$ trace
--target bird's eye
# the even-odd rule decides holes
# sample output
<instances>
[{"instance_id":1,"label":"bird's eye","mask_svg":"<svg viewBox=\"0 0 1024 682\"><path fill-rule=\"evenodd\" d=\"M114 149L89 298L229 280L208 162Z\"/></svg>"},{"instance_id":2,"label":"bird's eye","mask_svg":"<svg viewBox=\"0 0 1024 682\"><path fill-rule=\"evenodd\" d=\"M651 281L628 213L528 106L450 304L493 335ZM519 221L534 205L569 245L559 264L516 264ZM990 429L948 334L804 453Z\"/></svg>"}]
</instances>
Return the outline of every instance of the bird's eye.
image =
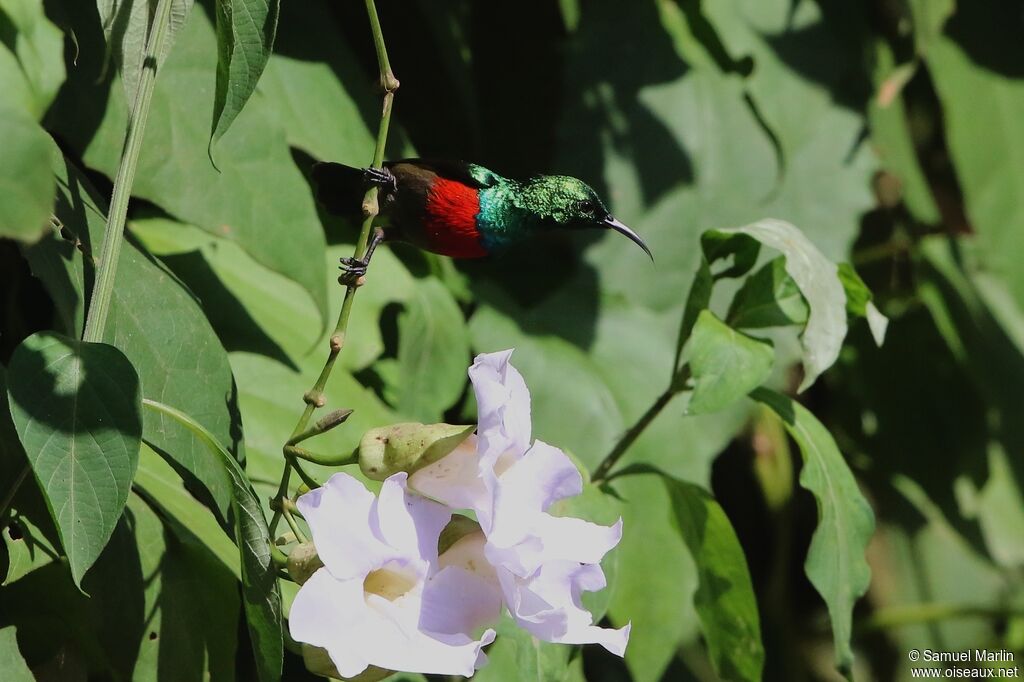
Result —
<instances>
[{"instance_id":1,"label":"bird's eye","mask_svg":"<svg viewBox=\"0 0 1024 682\"><path fill-rule=\"evenodd\" d=\"M593 213L595 207L593 202L589 200L581 200L578 205L579 210L584 213L589 214Z\"/></svg>"}]
</instances>

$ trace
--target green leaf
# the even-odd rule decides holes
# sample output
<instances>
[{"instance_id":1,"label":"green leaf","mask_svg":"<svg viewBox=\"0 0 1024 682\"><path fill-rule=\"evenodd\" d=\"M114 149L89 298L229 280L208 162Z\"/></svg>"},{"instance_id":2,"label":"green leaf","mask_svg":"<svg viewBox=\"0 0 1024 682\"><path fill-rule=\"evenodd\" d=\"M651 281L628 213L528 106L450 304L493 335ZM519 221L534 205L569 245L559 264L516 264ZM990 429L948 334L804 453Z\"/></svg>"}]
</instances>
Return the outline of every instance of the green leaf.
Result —
<instances>
[{"instance_id":1,"label":"green leaf","mask_svg":"<svg viewBox=\"0 0 1024 682\"><path fill-rule=\"evenodd\" d=\"M5 45L16 57L20 65L19 71L30 94L32 105L30 110L36 119L42 118L65 79L64 50L64 37L61 31L46 17L42 0L0 0L0 15L6 16L12 30L5 30L0 37L0 44ZM6 79L0 76L0 82Z\"/></svg>"},{"instance_id":2,"label":"green leaf","mask_svg":"<svg viewBox=\"0 0 1024 682\"><path fill-rule=\"evenodd\" d=\"M5 682L35 682L35 677L21 655L18 646L16 629L13 625L0 629L0 670L4 671Z\"/></svg>"},{"instance_id":3,"label":"green leaf","mask_svg":"<svg viewBox=\"0 0 1024 682\"><path fill-rule=\"evenodd\" d=\"M57 527L76 585L80 586L83 575L95 561L112 534L126 502L137 464L142 430L139 379L129 360L117 349L105 344L81 342L43 331L28 338L16 349L11 359L8 389L11 413L20 439Z\"/></svg>"},{"instance_id":4,"label":"green leaf","mask_svg":"<svg viewBox=\"0 0 1024 682\"><path fill-rule=\"evenodd\" d=\"M137 546L141 573L144 578L144 611L146 619L133 670L133 680L170 678L193 680L235 677L234 662L237 645L238 590L233 575L201 548L177 542L162 523L160 517L136 494L129 498L131 525Z\"/></svg>"},{"instance_id":5,"label":"green leaf","mask_svg":"<svg viewBox=\"0 0 1024 682\"><path fill-rule=\"evenodd\" d=\"M134 485L149 502L163 513L181 541L203 547L237 578L241 579L238 549L225 532L212 512L189 493L175 470L153 450L144 443L140 451L139 465L135 478Z\"/></svg>"},{"instance_id":6,"label":"green leaf","mask_svg":"<svg viewBox=\"0 0 1024 682\"><path fill-rule=\"evenodd\" d=\"M725 512L710 494L698 486L662 475L662 480L670 495L676 525L697 567L699 586L694 596L694 606L701 623L701 629L717 674L725 680L761 680L764 657L757 603L743 549Z\"/></svg>"},{"instance_id":7,"label":"green leaf","mask_svg":"<svg viewBox=\"0 0 1024 682\"><path fill-rule=\"evenodd\" d=\"M616 587L610 607L610 618L614 625L621 626L631 621L633 626L624 660L636 682L658 682L680 644L698 637L698 619L692 598L698 586L698 573L677 529L673 528L674 509L666 487L652 476L624 476L614 478L610 485L623 499L623 536L618 548L619 562Z\"/></svg>"},{"instance_id":8,"label":"green leaf","mask_svg":"<svg viewBox=\"0 0 1024 682\"><path fill-rule=\"evenodd\" d=\"M397 408L400 413L425 423L438 421L445 410L453 404L462 393L466 380L466 369L470 361L469 339L463 315L449 291L437 279L427 278L418 282L404 312L399 317L398 369L401 380L397 387Z\"/></svg>"},{"instance_id":9,"label":"green leaf","mask_svg":"<svg viewBox=\"0 0 1024 682\"><path fill-rule=\"evenodd\" d=\"M183 403L221 439L237 448L239 418L232 399L234 387L227 355L193 296L171 276L130 242L122 247L105 340L125 352L139 373L145 397ZM84 305L95 271L93 248L101 243L106 220L95 191L54 146L53 166L59 182L58 202L54 212L65 228L61 235L54 234L24 252L34 274L42 280L54 301L69 334L80 335ZM144 417L144 438L198 480L206 488L223 515L230 502L230 483L222 467L210 457L204 445L187 429L160 414L147 412Z\"/></svg>"},{"instance_id":10,"label":"green leaf","mask_svg":"<svg viewBox=\"0 0 1024 682\"><path fill-rule=\"evenodd\" d=\"M211 144L221 138L241 111L252 94L271 54L277 27L279 11L279 0L216 0L216 27L218 51L216 91L211 137Z\"/></svg>"},{"instance_id":11,"label":"green leaf","mask_svg":"<svg viewBox=\"0 0 1024 682\"><path fill-rule=\"evenodd\" d=\"M502 682L513 679L525 682L565 682L568 678L569 657L572 651L572 647L561 644L542 642L520 627L506 613L496 627L497 637L495 643L488 650L488 664L473 676L474 682Z\"/></svg>"},{"instance_id":12,"label":"green leaf","mask_svg":"<svg viewBox=\"0 0 1024 682\"><path fill-rule=\"evenodd\" d=\"M44 529L40 528L30 516L15 511L0 533L8 554L8 569L2 585L9 585L35 570L59 559L59 548L48 538Z\"/></svg>"},{"instance_id":13,"label":"green leaf","mask_svg":"<svg viewBox=\"0 0 1024 682\"><path fill-rule=\"evenodd\" d=\"M874 514L859 489L853 475L828 431L807 409L787 397L764 388L760 388L751 393L751 397L767 406L777 414L793 439L797 442L804 459L804 464L799 480L801 485L815 496L818 509L818 525L813 535L805 564L805 573L828 606L832 624L836 664L848 677L854 660L850 642L852 613L856 600L866 592L871 579L871 570L865 558L865 550L874 530Z\"/></svg>"},{"instance_id":14,"label":"green leaf","mask_svg":"<svg viewBox=\"0 0 1024 682\"><path fill-rule=\"evenodd\" d=\"M701 258L698 268L691 284L683 312L676 350L676 358L673 364L673 369L678 369L679 361L685 345L691 335L699 314L709 306L714 283L709 264L706 258Z\"/></svg>"},{"instance_id":15,"label":"green leaf","mask_svg":"<svg viewBox=\"0 0 1024 682\"><path fill-rule=\"evenodd\" d=\"M320 362L333 329L322 329L318 309L303 297L301 287L256 262L232 241L217 238L193 226L162 218L145 218L130 222L129 227L151 253L160 256L165 264L196 294L219 338L230 350L256 352L286 363L298 363L313 355ZM362 289L351 314L350 327L360 330L346 339L345 351L338 359L338 367L364 369L384 352L384 344L380 327L380 317L386 305L407 300L413 291L415 281L401 262L389 249L382 249L374 255L373 285ZM345 288L337 286L335 271L339 258L352 255L352 245L341 244L328 247L325 260L328 270L329 309L340 310Z\"/></svg>"},{"instance_id":16,"label":"green leaf","mask_svg":"<svg viewBox=\"0 0 1024 682\"><path fill-rule=\"evenodd\" d=\"M707 309L700 313L684 356L688 359L693 380L693 391L688 408L689 413L698 414L717 411L726 408L763 383L771 373L774 353L770 342L752 338L733 329L719 320Z\"/></svg>"},{"instance_id":17,"label":"green leaf","mask_svg":"<svg viewBox=\"0 0 1024 682\"><path fill-rule=\"evenodd\" d=\"M795 282L785 271L785 258L779 257L767 263L751 276L747 278L733 299L726 317L727 324L738 329L752 329L806 324L808 314L808 308Z\"/></svg>"},{"instance_id":18,"label":"green leaf","mask_svg":"<svg viewBox=\"0 0 1024 682\"><path fill-rule=\"evenodd\" d=\"M837 274L837 266L826 258L818 248L795 226L780 220L766 219L743 227L716 230L712 233L724 237L754 240L779 251L786 257L786 271L796 284L808 304L809 314L801 338L805 376L800 387L801 391L813 384L817 377L835 362L847 330L845 311L845 295Z\"/></svg>"},{"instance_id":19,"label":"green leaf","mask_svg":"<svg viewBox=\"0 0 1024 682\"><path fill-rule=\"evenodd\" d=\"M883 345L888 324L888 320L873 304L873 294L852 266L847 263L840 263L838 267L838 275L843 287L846 297L846 310L852 316L866 318L874 341L879 347Z\"/></svg>"},{"instance_id":20,"label":"green leaf","mask_svg":"<svg viewBox=\"0 0 1024 682\"><path fill-rule=\"evenodd\" d=\"M283 642L281 598L275 567L271 559L269 530L261 505L244 472L230 454L211 433L189 416L172 407L149 400L144 400L146 407L177 421L195 434L228 472L232 483L235 536L240 553L244 603L259 679L263 682L277 681L280 677L283 661Z\"/></svg>"},{"instance_id":21,"label":"green leaf","mask_svg":"<svg viewBox=\"0 0 1024 682\"><path fill-rule=\"evenodd\" d=\"M127 102L134 102L142 72L148 38L153 25L159 0L97 0L97 6L107 43L108 54L112 55L119 68ZM171 0L169 20L161 54L157 55L156 70L161 69L172 46L176 35L184 24L195 0Z\"/></svg>"},{"instance_id":22,"label":"green leaf","mask_svg":"<svg viewBox=\"0 0 1024 682\"><path fill-rule=\"evenodd\" d=\"M0 166L0 192L5 198L0 204L0 237L8 237L31 243L36 241L45 233L49 216L53 209L55 185L49 162L50 139L45 132L30 115L15 108L0 106L0 139L4 140L3 162Z\"/></svg>"},{"instance_id":23,"label":"green leaf","mask_svg":"<svg viewBox=\"0 0 1024 682\"><path fill-rule=\"evenodd\" d=\"M1012 76L1024 57L1024 53L1015 22L1007 21L997 5L965 2L960 5L942 33L936 32L934 41L928 48L926 59L941 105L945 136L958 182L963 194L967 213L986 270L1006 283L1020 308L1024 309L1024 268L1020 267L1022 253L1019 226L1024 224L1024 185L1021 181L1019 161L1024 145L1024 122L1018 114L1024 106L1024 80ZM985 64L967 49L969 45L984 46Z\"/></svg>"},{"instance_id":24,"label":"green leaf","mask_svg":"<svg viewBox=\"0 0 1024 682\"><path fill-rule=\"evenodd\" d=\"M334 159L353 164L366 163L373 155L376 131L368 125L379 119L379 96L348 41L340 39L330 4L321 0L298 5L285 3L281 10L280 29L276 38L275 49L259 82L259 91L275 109L286 132L289 144L319 159Z\"/></svg>"},{"instance_id":25,"label":"green leaf","mask_svg":"<svg viewBox=\"0 0 1024 682\"><path fill-rule=\"evenodd\" d=\"M327 278L323 258L325 242L310 189L292 157L284 133L268 103L255 96L217 147L218 170L210 162L207 143L213 112L214 88L196 85L212 79L211 66L216 60L216 35L205 12L191 12L159 76L152 98L146 136L132 189L133 196L150 201L178 219L200 227L218 237L234 241L262 265L300 284L320 311L325 314ZM82 126L81 102L97 102L96 81L100 81L102 48L91 18L77 2L67 8L72 27L82 43L76 78L68 82L52 109L48 122L89 166L113 178L118 167L128 115L123 89L112 83L104 110L93 114L98 120L89 126Z\"/></svg>"}]
</instances>

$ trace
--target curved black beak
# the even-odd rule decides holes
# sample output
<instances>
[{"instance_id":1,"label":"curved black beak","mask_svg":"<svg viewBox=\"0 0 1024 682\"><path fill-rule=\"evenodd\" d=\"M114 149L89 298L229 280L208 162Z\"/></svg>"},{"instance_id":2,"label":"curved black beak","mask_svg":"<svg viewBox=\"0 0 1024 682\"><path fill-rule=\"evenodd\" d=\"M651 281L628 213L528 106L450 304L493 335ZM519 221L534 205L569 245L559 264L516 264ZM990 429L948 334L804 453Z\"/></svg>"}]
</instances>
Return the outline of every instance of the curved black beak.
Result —
<instances>
[{"instance_id":1,"label":"curved black beak","mask_svg":"<svg viewBox=\"0 0 1024 682\"><path fill-rule=\"evenodd\" d=\"M614 230L624 235L643 249L646 254L654 261L653 256L649 248L637 233L627 226L610 215L609 215L600 222L601 226Z\"/></svg>"}]
</instances>

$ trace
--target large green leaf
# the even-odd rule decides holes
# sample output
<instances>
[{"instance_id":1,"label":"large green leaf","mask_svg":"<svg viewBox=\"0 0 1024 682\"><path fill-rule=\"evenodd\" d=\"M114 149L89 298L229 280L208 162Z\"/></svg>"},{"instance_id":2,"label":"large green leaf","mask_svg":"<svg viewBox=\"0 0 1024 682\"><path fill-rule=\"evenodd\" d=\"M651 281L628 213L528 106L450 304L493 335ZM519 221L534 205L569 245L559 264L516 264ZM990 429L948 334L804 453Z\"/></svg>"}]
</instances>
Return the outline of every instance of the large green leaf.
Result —
<instances>
[{"instance_id":1,"label":"large green leaf","mask_svg":"<svg viewBox=\"0 0 1024 682\"><path fill-rule=\"evenodd\" d=\"M340 40L329 0L310 0L299 5L284 3L275 49L259 82L259 91L276 110L287 135L290 144L319 159L336 160L352 165L366 164L372 156L376 133L371 127L379 117L377 106L379 99L347 40Z\"/></svg>"},{"instance_id":2,"label":"large green leaf","mask_svg":"<svg viewBox=\"0 0 1024 682\"><path fill-rule=\"evenodd\" d=\"M1024 309L1024 269L1020 268L1021 251L1020 229L1024 222L1024 191L1019 162L1024 146L1024 122L1018 114L1024 106L1024 80L1017 77L1024 52L1016 22L1005 20L997 3L958 3L959 7L942 33L930 45L925 59L941 103L947 143L971 223L975 229L981 257L990 272L1005 281L1020 307Z\"/></svg>"},{"instance_id":3,"label":"large green leaf","mask_svg":"<svg viewBox=\"0 0 1024 682\"><path fill-rule=\"evenodd\" d=\"M181 541L203 547L224 566L226 570L241 579L238 549L222 528L214 514L189 493L173 468L143 442L134 485L151 504L162 512Z\"/></svg>"},{"instance_id":4,"label":"large green leaf","mask_svg":"<svg viewBox=\"0 0 1024 682\"><path fill-rule=\"evenodd\" d=\"M58 536L41 492L37 486L25 481L31 472L11 417L8 398L6 369L0 366L0 480L13 487L20 478L21 483L8 501L9 507L4 518L0 520L0 537L6 549L6 574L0 581L0 585L7 586L36 569L58 560L60 553ZM0 560L0 575L3 564Z\"/></svg>"},{"instance_id":5,"label":"large green leaf","mask_svg":"<svg viewBox=\"0 0 1024 682\"><path fill-rule=\"evenodd\" d=\"M506 614L496 627L497 635L496 642L488 651L488 664L471 678L479 682L502 682L513 679L525 682L567 682L569 673L568 666L572 647L540 641L518 625Z\"/></svg>"},{"instance_id":6,"label":"large green leaf","mask_svg":"<svg viewBox=\"0 0 1024 682\"><path fill-rule=\"evenodd\" d=\"M721 410L739 400L766 380L771 372L774 355L771 343L744 335L722 322L708 310L703 310L699 315L684 356L689 364L693 381L693 390L688 407L688 413L697 414Z\"/></svg>"},{"instance_id":7,"label":"large green leaf","mask_svg":"<svg viewBox=\"0 0 1024 682\"><path fill-rule=\"evenodd\" d=\"M240 245L258 262L300 284L322 312L327 304L323 261L324 239L308 184L295 166L284 133L266 102L255 96L216 148L217 170L208 157L208 142L214 103L213 73L217 47L213 28L203 12L191 12L157 80L132 191L134 196L153 202L172 215ZM102 38L97 19L84 10L87 3L74 3L67 11L81 46L77 75L62 91L51 111L52 126L89 166L113 177L119 164L127 116L123 90L109 79L101 79ZM88 114L90 125L83 125L82 101L90 103ZM94 85L100 79L104 90ZM105 101L100 93L109 90Z\"/></svg>"},{"instance_id":8,"label":"large green leaf","mask_svg":"<svg viewBox=\"0 0 1024 682\"><path fill-rule=\"evenodd\" d=\"M654 476L626 476L612 480L611 486L623 499L622 509L624 534L618 549L618 574L609 614L611 620L617 627L633 622L625 659L634 680L638 682L658 682L681 642L694 640L698 635L698 620L692 599L699 582L696 568L677 530L672 527L674 512L667 489Z\"/></svg>"},{"instance_id":9,"label":"large green leaf","mask_svg":"<svg viewBox=\"0 0 1024 682\"><path fill-rule=\"evenodd\" d=\"M11 626L0 629L0 670L4 670L4 677L7 682L35 682L35 677L22 657L18 647L16 627Z\"/></svg>"},{"instance_id":10,"label":"large green leaf","mask_svg":"<svg viewBox=\"0 0 1024 682\"><path fill-rule=\"evenodd\" d=\"M798 445L805 461L800 477L800 484L815 496L818 509L818 524L812 538L805 565L806 574L828 606L832 624L836 663L842 672L848 676L854 659L850 643L852 612L856 600L865 593L870 582L871 572L865 557L866 548L874 530L874 515L829 432L807 409L787 397L764 388L758 388L750 396L774 411Z\"/></svg>"},{"instance_id":11,"label":"large green leaf","mask_svg":"<svg viewBox=\"0 0 1024 682\"><path fill-rule=\"evenodd\" d=\"M839 279L837 265L826 258L805 234L791 224L779 220L765 219L743 227L715 230L711 233L715 239L743 239L753 240L781 252L786 258L786 271L796 284L807 303L809 312L801 337L803 352L804 377L799 390L803 390L813 384L817 377L835 362L847 330L845 292Z\"/></svg>"},{"instance_id":12,"label":"large green leaf","mask_svg":"<svg viewBox=\"0 0 1024 682\"><path fill-rule=\"evenodd\" d=\"M193 432L227 471L232 483L232 507L234 515L235 540L240 552L244 605L255 658L258 677L261 682L277 681L280 677L283 661L283 641L281 597L276 570L270 555L271 538L262 507L245 473L230 454L211 433L189 416L170 406L146 399L145 406L175 420Z\"/></svg>"},{"instance_id":13,"label":"large green leaf","mask_svg":"<svg viewBox=\"0 0 1024 682\"><path fill-rule=\"evenodd\" d=\"M279 0L216 0L216 28L218 51L216 94L212 122L211 143L216 142L228 129L251 96L271 54L277 27L279 11Z\"/></svg>"},{"instance_id":14,"label":"large green leaf","mask_svg":"<svg viewBox=\"0 0 1024 682\"><path fill-rule=\"evenodd\" d=\"M49 162L50 141L43 130L29 114L16 108L5 106L0 101L0 139L4 140L3 162L0 166L0 191L5 199L0 204L0 237L10 237L26 242L35 242L46 232L47 222L53 208L55 185Z\"/></svg>"},{"instance_id":15,"label":"large green leaf","mask_svg":"<svg viewBox=\"0 0 1024 682\"><path fill-rule=\"evenodd\" d=\"M858 230L861 213L873 205L868 183L873 165L869 148L858 143L864 126L861 116L830 97L829 91L805 76L823 74L841 83L848 70L859 69L860 55L843 50L846 42L832 38L837 25L825 21L816 3L773 2L715 2L715 29L721 20L737 31L734 57L738 60L756 50L757 93L774 98L770 131L766 131L763 114L747 105L748 88L735 71L722 73L697 36L706 37L707 26L686 27L701 12L681 9L676 2L598 5L584 11L566 62L566 94L557 157L559 171L577 174L593 183L611 202L611 212L645 236L659 264L653 269L612 234L587 251L587 256L606 290L658 309L678 306L700 258L693 245L701 231L719 225L744 225L768 214L802 225L816 245L831 258L841 258ZM842 64L845 70L790 68L774 48L784 42L803 65ZM680 44L692 50L680 59ZM785 151L781 168L779 146Z\"/></svg>"},{"instance_id":16,"label":"large green leaf","mask_svg":"<svg viewBox=\"0 0 1024 682\"><path fill-rule=\"evenodd\" d=\"M97 0L97 6L107 42L107 50L119 67L128 104L134 102L143 69L147 43L155 21L156 12L159 6L159 0ZM195 0L167 0L170 4L166 30L167 35L163 42L161 54L157 55L155 68L159 70L165 62L176 35L184 24Z\"/></svg>"},{"instance_id":17,"label":"large green leaf","mask_svg":"<svg viewBox=\"0 0 1024 682\"><path fill-rule=\"evenodd\" d=\"M79 585L85 572L94 563L113 532L124 507L137 464L142 432L139 378L130 362L118 349L105 344L80 342L51 333L39 333L23 341L12 356L8 389L11 412L18 434L60 534L75 583Z\"/></svg>"},{"instance_id":18,"label":"large green leaf","mask_svg":"<svg viewBox=\"0 0 1024 682\"><path fill-rule=\"evenodd\" d=\"M121 251L110 316L105 332L105 340L123 350L139 373L145 397L184 404L222 440L238 450L239 420L233 399L234 389L227 355L192 295L165 270L129 242ZM94 190L54 147L54 168L59 180L58 201L55 212L65 229L24 251L34 274L42 280L55 303L69 334L80 334L84 305L95 271L93 250L101 243L105 224L104 212ZM230 499L230 484L221 466L207 454L205 446L188 430L160 414L146 413L144 438L196 478L208 491L221 511L225 513Z\"/></svg>"},{"instance_id":19,"label":"large green leaf","mask_svg":"<svg viewBox=\"0 0 1024 682\"><path fill-rule=\"evenodd\" d=\"M201 548L179 543L165 527L156 513L139 496L133 495L129 500L132 529L138 549L139 564L145 580L144 593L145 632L140 641L133 672L134 679L176 679L194 681L234 677L234 669L239 601L234 576Z\"/></svg>"},{"instance_id":20,"label":"large green leaf","mask_svg":"<svg viewBox=\"0 0 1024 682\"><path fill-rule=\"evenodd\" d=\"M193 226L162 218L142 218L131 222L129 227L151 253L157 255L197 296L218 336L229 350L256 352L289 364L304 362L310 356L322 362L332 330L322 330L318 310L303 296L300 286L254 262L237 244L213 236ZM359 331L347 337L338 365L350 369L364 369L385 351L380 326L381 313L388 304L407 300L413 290L415 281L389 248L376 251L369 286L361 288L350 318L350 327ZM329 246L325 258L330 311L339 310L345 290L336 281L338 259L352 254L351 244Z\"/></svg>"},{"instance_id":21,"label":"large green leaf","mask_svg":"<svg viewBox=\"0 0 1024 682\"><path fill-rule=\"evenodd\" d=\"M709 493L693 484L663 476L662 480L669 492L676 525L697 568L699 585L694 597L694 606L701 623L701 629L714 667L719 676L728 680L760 680L764 663L764 650L761 640L760 621L753 587L742 547L725 512Z\"/></svg>"},{"instance_id":22,"label":"large green leaf","mask_svg":"<svg viewBox=\"0 0 1024 682\"><path fill-rule=\"evenodd\" d=\"M466 369L470 362L469 339L463 316L451 294L437 279L429 278L418 282L404 312L398 319L399 338L398 359L399 381L396 388L397 408L400 413L425 423L438 421L445 410L453 404L462 393L466 380Z\"/></svg>"},{"instance_id":23,"label":"large green leaf","mask_svg":"<svg viewBox=\"0 0 1024 682\"><path fill-rule=\"evenodd\" d=\"M30 97L31 106L29 111L38 119L45 113L65 78L64 54L64 37L61 31L45 17L43 0L0 0L0 15L5 16L9 24L9 29L0 34L0 45L5 45L16 58L20 66L20 73ZM5 66L0 66L0 82L6 81L8 74Z\"/></svg>"}]
</instances>

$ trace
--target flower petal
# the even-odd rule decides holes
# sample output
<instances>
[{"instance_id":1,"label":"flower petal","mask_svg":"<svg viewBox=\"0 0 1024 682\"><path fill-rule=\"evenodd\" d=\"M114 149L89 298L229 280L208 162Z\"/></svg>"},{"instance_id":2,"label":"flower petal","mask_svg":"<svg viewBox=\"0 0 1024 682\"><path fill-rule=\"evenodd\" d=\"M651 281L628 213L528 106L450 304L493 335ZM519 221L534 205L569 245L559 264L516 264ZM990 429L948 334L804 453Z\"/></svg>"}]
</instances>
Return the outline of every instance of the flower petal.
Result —
<instances>
[{"instance_id":1,"label":"flower petal","mask_svg":"<svg viewBox=\"0 0 1024 682\"><path fill-rule=\"evenodd\" d=\"M622 522L621 517L613 526L604 526L573 517L555 517L542 513L532 533L540 539L545 561L566 560L586 564L598 564L607 552L617 545L622 535Z\"/></svg>"},{"instance_id":2,"label":"flower petal","mask_svg":"<svg viewBox=\"0 0 1024 682\"><path fill-rule=\"evenodd\" d=\"M532 578L510 581L517 609L513 610L510 602L510 610L518 623L536 637L545 641L572 644L598 643L612 653L622 657L628 640L631 624L619 629L601 628L593 625L593 616L582 605L580 596L583 591L596 591L604 588L607 582L599 565L581 565L574 562L548 562ZM559 628L560 620L564 627Z\"/></svg>"},{"instance_id":3,"label":"flower petal","mask_svg":"<svg viewBox=\"0 0 1024 682\"><path fill-rule=\"evenodd\" d=\"M416 622L410 623L409 615L417 613L422 605L417 595L411 594L394 601L375 595L365 595L360 580L338 580L325 570L320 570L299 590L290 613L290 632L297 641L322 647L327 650L339 673L347 678L356 675L370 664L391 670L432 674L471 676L478 664L486 660L480 656L482 646L494 640L494 630L487 630L479 640L474 640L465 634L433 634L418 630Z\"/></svg>"},{"instance_id":4,"label":"flower petal","mask_svg":"<svg viewBox=\"0 0 1024 682\"><path fill-rule=\"evenodd\" d=\"M432 633L447 634L472 633L485 626L495 623L501 615L502 603L502 594L498 585L458 566L449 566L441 570L428 581L424 588L419 626L421 630Z\"/></svg>"},{"instance_id":5,"label":"flower petal","mask_svg":"<svg viewBox=\"0 0 1024 682\"><path fill-rule=\"evenodd\" d=\"M407 490L407 473L399 472L385 479L375 505L377 527L380 538L403 555L422 559L434 564L437 559L438 537L451 518L451 511L443 505L415 494Z\"/></svg>"},{"instance_id":6,"label":"flower petal","mask_svg":"<svg viewBox=\"0 0 1024 682\"><path fill-rule=\"evenodd\" d=\"M419 493L442 503L453 509L478 509L485 505L489 494L480 475L480 462L477 452L477 436L470 436L451 452L439 460L416 471L409 477L409 487Z\"/></svg>"},{"instance_id":7,"label":"flower petal","mask_svg":"<svg viewBox=\"0 0 1024 682\"><path fill-rule=\"evenodd\" d=\"M336 473L324 485L301 496L295 503L310 527L318 554L330 572L337 578L364 577L368 572L395 553L372 532L371 514L376 498L357 480L346 473Z\"/></svg>"},{"instance_id":8,"label":"flower petal","mask_svg":"<svg viewBox=\"0 0 1024 682\"><path fill-rule=\"evenodd\" d=\"M321 647L327 650L332 661L340 674L345 677L353 677L363 671L370 662L358 650L352 647L347 634L358 627L366 617L362 579L338 580L327 569L320 569L300 588L292 604L289 614L289 628L292 638L299 642Z\"/></svg>"},{"instance_id":9,"label":"flower petal","mask_svg":"<svg viewBox=\"0 0 1024 682\"><path fill-rule=\"evenodd\" d=\"M478 416L478 435L481 441L481 452L502 451L513 449L522 454L529 446L532 428L529 391L521 375L509 362L513 349L503 351L478 355L469 369L469 374L476 395Z\"/></svg>"}]
</instances>

